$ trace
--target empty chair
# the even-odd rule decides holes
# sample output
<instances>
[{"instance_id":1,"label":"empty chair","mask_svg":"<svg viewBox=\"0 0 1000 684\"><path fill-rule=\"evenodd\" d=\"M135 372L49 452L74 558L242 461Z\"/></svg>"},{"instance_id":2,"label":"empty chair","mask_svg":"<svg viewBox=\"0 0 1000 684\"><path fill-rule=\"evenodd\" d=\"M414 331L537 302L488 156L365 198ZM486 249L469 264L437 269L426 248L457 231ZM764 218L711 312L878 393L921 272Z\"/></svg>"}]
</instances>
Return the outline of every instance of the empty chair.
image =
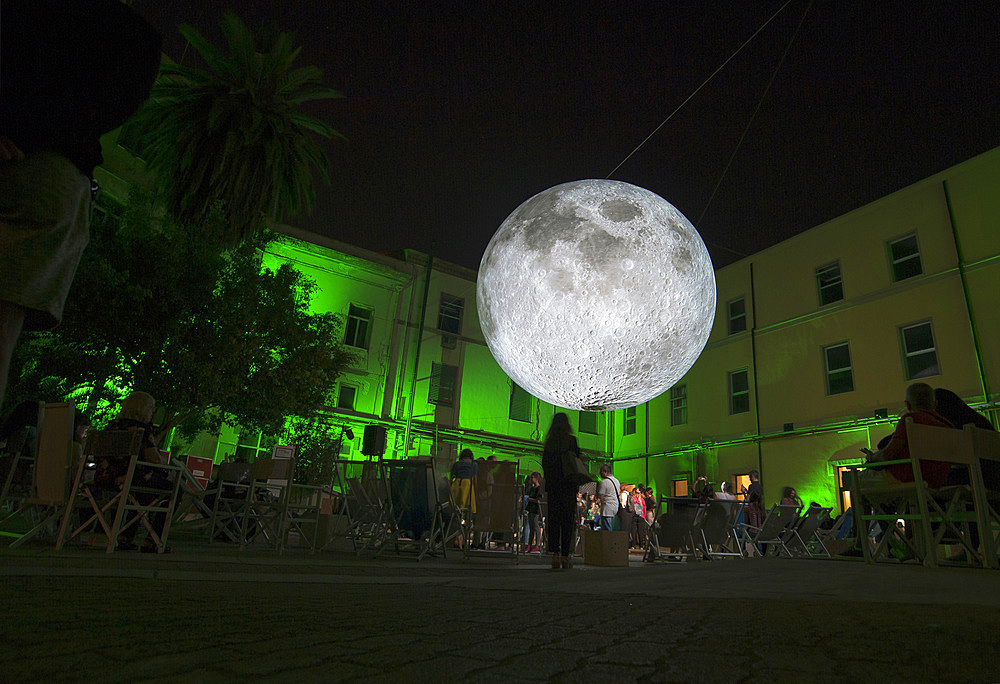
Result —
<instances>
[{"instance_id":1,"label":"empty chair","mask_svg":"<svg viewBox=\"0 0 1000 684\"><path fill-rule=\"evenodd\" d=\"M688 559L696 557L697 551L695 535L703 509L699 504L698 498L660 497L659 510L649 535L643 558L644 561L676 559Z\"/></svg>"},{"instance_id":2,"label":"empty chair","mask_svg":"<svg viewBox=\"0 0 1000 684\"><path fill-rule=\"evenodd\" d=\"M799 506L785 505L775 505L768 511L764 521L759 528L744 523L742 538L762 555L766 549L766 545L773 545L778 548L779 554L783 551L786 555L790 555L785 540L790 529L798 518Z\"/></svg>"},{"instance_id":3,"label":"empty chair","mask_svg":"<svg viewBox=\"0 0 1000 684\"><path fill-rule=\"evenodd\" d=\"M708 558L727 557L743 557L744 554L737 530L738 521L742 511L743 502L734 500L711 499L707 503L696 531L696 540L701 546L704 556Z\"/></svg>"},{"instance_id":4,"label":"empty chair","mask_svg":"<svg viewBox=\"0 0 1000 684\"><path fill-rule=\"evenodd\" d=\"M800 518L797 524L792 527L785 536L785 545L790 554L794 556L811 557L832 557L818 532L819 528L829 517L832 508L827 508L815 506L810 506Z\"/></svg>"}]
</instances>

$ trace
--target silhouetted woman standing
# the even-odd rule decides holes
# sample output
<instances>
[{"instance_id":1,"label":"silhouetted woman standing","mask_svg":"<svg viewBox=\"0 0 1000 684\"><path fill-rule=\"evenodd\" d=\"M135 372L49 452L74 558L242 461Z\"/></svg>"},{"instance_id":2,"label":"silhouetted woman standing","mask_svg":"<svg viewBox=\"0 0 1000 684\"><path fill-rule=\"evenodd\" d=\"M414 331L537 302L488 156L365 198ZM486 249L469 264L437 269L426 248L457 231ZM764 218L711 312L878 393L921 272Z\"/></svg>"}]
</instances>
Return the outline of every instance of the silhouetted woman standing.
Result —
<instances>
[{"instance_id":1,"label":"silhouetted woman standing","mask_svg":"<svg viewBox=\"0 0 1000 684\"><path fill-rule=\"evenodd\" d=\"M563 470L563 455L569 451L574 458L581 458L576 438L573 434L566 413L559 412L554 415L553 420L545 440L542 464L545 477L545 485L548 501L547 525L548 529L548 550L552 555L552 569L571 568L570 556L573 551L573 544L575 533L575 514L577 487L572 485L566 477Z\"/></svg>"}]
</instances>

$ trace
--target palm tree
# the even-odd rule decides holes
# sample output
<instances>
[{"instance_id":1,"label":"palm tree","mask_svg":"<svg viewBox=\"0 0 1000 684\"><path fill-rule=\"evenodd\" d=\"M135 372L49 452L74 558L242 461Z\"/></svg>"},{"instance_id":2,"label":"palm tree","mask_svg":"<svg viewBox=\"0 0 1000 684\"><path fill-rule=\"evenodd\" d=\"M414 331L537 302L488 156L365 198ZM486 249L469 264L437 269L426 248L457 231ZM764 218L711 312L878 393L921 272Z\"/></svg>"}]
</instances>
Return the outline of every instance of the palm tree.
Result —
<instances>
[{"instance_id":1,"label":"palm tree","mask_svg":"<svg viewBox=\"0 0 1000 684\"><path fill-rule=\"evenodd\" d=\"M166 192L166 203L175 220L182 224L207 225L210 214L220 211L225 234L220 236L222 244L234 244L252 235L265 220L279 221L310 209L314 200L313 169L329 184L328 159L314 134L327 138L341 135L327 124L302 110L303 103L341 97L340 93L322 85L322 72L314 66L292 68L301 48L294 48L292 35L270 27L253 33L238 16L227 12L221 23L229 54L221 53L193 28L184 24L178 29L201 56L208 68L204 70L175 64L163 64L150 99L137 118L146 164Z\"/></svg>"}]
</instances>

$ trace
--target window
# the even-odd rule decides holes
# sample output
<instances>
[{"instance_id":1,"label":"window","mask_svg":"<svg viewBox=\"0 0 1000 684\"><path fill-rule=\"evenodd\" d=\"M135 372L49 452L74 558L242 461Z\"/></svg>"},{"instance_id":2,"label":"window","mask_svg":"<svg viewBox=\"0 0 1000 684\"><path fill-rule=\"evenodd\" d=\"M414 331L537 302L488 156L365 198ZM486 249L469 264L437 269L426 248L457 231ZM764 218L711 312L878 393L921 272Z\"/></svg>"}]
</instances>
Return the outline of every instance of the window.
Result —
<instances>
[{"instance_id":1,"label":"window","mask_svg":"<svg viewBox=\"0 0 1000 684\"><path fill-rule=\"evenodd\" d=\"M747 473L743 473L735 474L733 478L734 484L734 493L736 499L741 501L744 499L743 492L744 488L749 488L751 482L748 471Z\"/></svg>"},{"instance_id":2,"label":"window","mask_svg":"<svg viewBox=\"0 0 1000 684\"><path fill-rule=\"evenodd\" d=\"M512 383L509 412L510 419L521 421L531 421L532 396L525 390L515 383Z\"/></svg>"},{"instance_id":3,"label":"window","mask_svg":"<svg viewBox=\"0 0 1000 684\"><path fill-rule=\"evenodd\" d=\"M912 234L888 243L892 267L893 281L896 282L922 274L922 269L916 235Z\"/></svg>"},{"instance_id":4,"label":"window","mask_svg":"<svg viewBox=\"0 0 1000 684\"><path fill-rule=\"evenodd\" d=\"M371 310L358 307L352 304L349 308L346 327L345 344L354 347L368 350L372 314Z\"/></svg>"},{"instance_id":5,"label":"window","mask_svg":"<svg viewBox=\"0 0 1000 684\"><path fill-rule=\"evenodd\" d=\"M579 414L579 432L589 434L597 434L597 424L598 426L597 418L598 414L596 412L580 411Z\"/></svg>"},{"instance_id":6,"label":"window","mask_svg":"<svg viewBox=\"0 0 1000 684\"><path fill-rule=\"evenodd\" d=\"M671 482L671 496L676 497L687 497L689 493L688 479L676 479Z\"/></svg>"},{"instance_id":7,"label":"window","mask_svg":"<svg viewBox=\"0 0 1000 684\"><path fill-rule=\"evenodd\" d=\"M834 263L816 269L816 278L819 296L819 304L822 306L844 299L841 274L839 262Z\"/></svg>"},{"instance_id":8,"label":"window","mask_svg":"<svg viewBox=\"0 0 1000 684\"><path fill-rule=\"evenodd\" d=\"M730 335L747 330L745 299L741 297L728 303L728 332Z\"/></svg>"},{"instance_id":9,"label":"window","mask_svg":"<svg viewBox=\"0 0 1000 684\"><path fill-rule=\"evenodd\" d=\"M741 370L728 373L729 397L729 411L731 415L749 412L749 397L748 374L747 370Z\"/></svg>"},{"instance_id":10,"label":"window","mask_svg":"<svg viewBox=\"0 0 1000 684\"><path fill-rule=\"evenodd\" d=\"M849 346L846 342L824 348L827 394L832 395L853 391L854 388Z\"/></svg>"},{"instance_id":11,"label":"window","mask_svg":"<svg viewBox=\"0 0 1000 684\"><path fill-rule=\"evenodd\" d=\"M429 391L428 402L436 405L453 406L455 398L458 366L433 363Z\"/></svg>"},{"instance_id":12,"label":"window","mask_svg":"<svg viewBox=\"0 0 1000 684\"><path fill-rule=\"evenodd\" d=\"M671 426L683 425L687 423L687 400L686 385L677 385L671 389L670 401L671 415Z\"/></svg>"},{"instance_id":13,"label":"window","mask_svg":"<svg viewBox=\"0 0 1000 684\"><path fill-rule=\"evenodd\" d=\"M354 410L356 391L356 387L348 384L341 384L339 389L336 407L339 409Z\"/></svg>"},{"instance_id":14,"label":"window","mask_svg":"<svg viewBox=\"0 0 1000 684\"><path fill-rule=\"evenodd\" d=\"M636 433L636 413L637 415L636 407L632 407L623 410L623 435L632 435Z\"/></svg>"},{"instance_id":15,"label":"window","mask_svg":"<svg viewBox=\"0 0 1000 684\"><path fill-rule=\"evenodd\" d=\"M456 335L461 335L461 330L462 316L464 308L464 300L461 298L442 293L441 297L438 321L437 326L439 330Z\"/></svg>"},{"instance_id":16,"label":"window","mask_svg":"<svg viewBox=\"0 0 1000 684\"><path fill-rule=\"evenodd\" d=\"M904 356L904 362L907 381L929 377L940 373L932 327L929 322L925 322L900 329Z\"/></svg>"}]
</instances>

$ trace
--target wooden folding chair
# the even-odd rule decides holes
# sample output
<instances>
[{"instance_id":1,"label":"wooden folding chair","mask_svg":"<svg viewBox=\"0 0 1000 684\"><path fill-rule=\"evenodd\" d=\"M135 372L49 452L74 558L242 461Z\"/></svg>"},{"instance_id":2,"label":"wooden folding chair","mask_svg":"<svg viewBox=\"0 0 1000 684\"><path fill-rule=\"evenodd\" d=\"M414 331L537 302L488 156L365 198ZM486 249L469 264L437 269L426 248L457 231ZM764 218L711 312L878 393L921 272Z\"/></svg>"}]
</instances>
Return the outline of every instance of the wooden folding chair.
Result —
<instances>
[{"instance_id":1,"label":"wooden folding chair","mask_svg":"<svg viewBox=\"0 0 1000 684\"><path fill-rule=\"evenodd\" d=\"M218 467L216 481L206 489L203 497L205 501L211 501L210 523L208 527L208 544L218 540L242 544L243 521L249 501L251 488L249 480L250 474L250 464L245 462L225 462Z\"/></svg>"},{"instance_id":2,"label":"wooden folding chair","mask_svg":"<svg viewBox=\"0 0 1000 684\"><path fill-rule=\"evenodd\" d=\"M142 461L137 454L130 462L121 491L121 497L116 513L107 550L108 554L115 549L119 535L130 527L140 525L147 530L147 541L152 541L157 553L164 553L167 549L166 545L179 489L183 467L169 463L158 463ZM163 519L162 528L158 530L151 520L151 515Z\"/></svg>"},{"instance_id":3,"label":"wooden folding chair","mask_svg":"<svg viewBox=\"0 0 1000 684\"><path fill-rule=\"evenodd\" d=\"M9 547L14 548L47 532L52 537L56 535L57 522L64 514L70 498L70 477L76 456L73 438L73 429L75 406L67 403L48 403L39 405L38 434L31 491L17 502L16 507L0 524L4 530L3 535L16 537ZM24 532L10 530L11 525L17 523L28 527Z\"/></svg>"},{"instance_id":4,"label":"wooden folding chair","mask_svg":"<svg viewBox=\"0 0 1000 684\"><path fill-rule=\"evenodd\" d=\"M128 469L133 470L142 442L142 430L135 428L127 430L111 430L91 431L88 435L83 456L77 466L68 506L61 522L55 549L60 550L66 542L87 532L92 532L95 525L99 526L107 543L108 552L114 550L116 540L113 530L119 507L123 499L124 492L121 487L102 488L89 479L86 464L89 459L99 463L103 461L128 463ZM74 522L74 514L79 516Z\"/></svg>"},{"instance_id":5,"label":"wooden folding chair","mask_svg":"<svg viewBox=\"0 0 1000 684\"><path fill-rule=\"evenodd\" d=\"M319 545L320 522L322 513L322 502L324 494L324 488L320 486L299 484L293 482L289 486L289 490L285 512L287 523L280 542L279 550L283 551L290 533L296 533L301 543L309 548L310 553L314 553Z\"/></svg>"},{"instance_id":6,"label":"wooden folding chair","mask_svg":"<svg viewBox=\"0 0 1000 684\"><path fill-rule=\"evenodd\" d=\"M262 536L266 544L280 552L282 549L287 517L287 507L295 464L295 458L258 458L251 463L248 501L242 519L241 548L245 547Z\"/></svg>"},{"instance_id":7,"label":"wooden folding chair","mask_svg":"<svg viewBox=\"0 0 1000 684\"><path fill-rule=\"evenodd\" d=\"M892 546L927 566L934 567L942 563L937 554L941 548L957 546L965 551L968 564L996 568L995 552L990 554L990 544L973 545L970 538L970 523L985 532L989 530L986 498L979 461L973 453L973 439L970 431L908 423L906 427L910 459L880 463L879 466L906 464L913 472L913 482L900 482L888 476L881 482L865 482L859 473L862 468L852 470L852 501L858 502L856 520L864 557L867 562L893 559ZM969 474L964 483L930 488L924 480L920 462L928 460L947 462ZM874 544L868 542L868 529L873 525L884 525L888 527ZM873 513L860 510L862 501L872 504Z\"/></svg>"},{"instance_id":8,"label":"wooden folding chair","mask_svg":"<svg viewBox=\"0 0 1000 684\"><path fill-rule=\"evenodd\" d=\"M30 426L23 426L12 434L9 438L5 448L6 453L0 463L0 472L4 472L4 479L0 495L0 510L6 510L9 506L16 511L20 506L22 500L30 496L32 483L26 479L19 481L19 477L24 478L27 472L31 474L33 480L33 470L35 458L35 448L24 449L37 432L37 428Z\"/></svg>"}]
</instances>

